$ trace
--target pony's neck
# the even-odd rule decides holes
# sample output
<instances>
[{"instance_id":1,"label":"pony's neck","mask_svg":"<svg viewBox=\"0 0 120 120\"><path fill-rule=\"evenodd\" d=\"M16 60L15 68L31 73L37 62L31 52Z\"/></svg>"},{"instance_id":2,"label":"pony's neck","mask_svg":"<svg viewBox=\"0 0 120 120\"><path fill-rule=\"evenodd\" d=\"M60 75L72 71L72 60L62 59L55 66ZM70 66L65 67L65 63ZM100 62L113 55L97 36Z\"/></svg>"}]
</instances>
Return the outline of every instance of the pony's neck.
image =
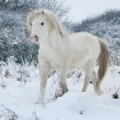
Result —
<instances>
[{"instance_id":1,"label":"pony's neck","mask_svg":"<svg viewBox=\"0 0 120 120\"><path fill-rule=\"evenodd\" d=\"M51 31L44 34L44 36L42 36L41 40L48 39L54 39L52 38L56 39L56 40L61 38L62 40L64 37L68 37L69 36L67 32L63 29L64 30L64 34L59 33L59 31L55 29L51 30Z\"/></svg>"},{"instance_id":2,"label":"pony's neck","mask_svg":"<svg viewBox=\"0 0 120 120\"><path fill-rule=\"evenodd\" d=\"M58 47L61 43L62 45L67 42L69 41L69 35L66 33L61 36L61 35L57 30L53 29L52 31L51 29L51 32L46 34L46 35L43 36L39 43L42 44L47 44L45 45L46 47L51 45L55 47L54 48Z\"/></svg>"}]
</instances>

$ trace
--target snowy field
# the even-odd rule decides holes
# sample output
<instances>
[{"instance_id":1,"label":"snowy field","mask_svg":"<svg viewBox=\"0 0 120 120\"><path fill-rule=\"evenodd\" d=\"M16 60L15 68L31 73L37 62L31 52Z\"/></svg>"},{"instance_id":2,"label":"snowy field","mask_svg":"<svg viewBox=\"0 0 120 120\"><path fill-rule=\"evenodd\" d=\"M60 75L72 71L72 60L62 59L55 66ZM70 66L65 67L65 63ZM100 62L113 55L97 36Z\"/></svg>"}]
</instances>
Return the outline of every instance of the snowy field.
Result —
<instances>
[{"instance_id":1,"label":"snowy field","mask_svg":"<svg viewBox=\"0 0 120 120\"><path fill-rule=\"evenodd\" d=\"M24 67L20 67L20 66L14 64L14 62L7 65L2 66L0 72L0 120L119 120L120 118L120 88L119 90L120 84L120 67L115 66L113 67L109 67L107 74L102 83L101 86L102 89L104 94L100 96L99 96L94 93L93 86L94 85L90 84L87 90L87 92L83 93L81 91L83 86L83 82L84 74L81 75L81 71L77 70L76 72L72 71L70 75L69 73L69 78L67 78L67 82L69 91L63 95L63 96L56 99L54 99L54 95L56 92L58 88L59 73L56 73L50 77L49 78L47 83L47 87L44 100L45 104L41 105L39 104L35 104L36 99L37 101L39 90L39 82L40 84L39 77L38 68L31 66L24 65ZM118 96L117 100L112 97L115 93L117 91ZM97 66L95 69L97 70Z\"/></svg>"}]
</instances>

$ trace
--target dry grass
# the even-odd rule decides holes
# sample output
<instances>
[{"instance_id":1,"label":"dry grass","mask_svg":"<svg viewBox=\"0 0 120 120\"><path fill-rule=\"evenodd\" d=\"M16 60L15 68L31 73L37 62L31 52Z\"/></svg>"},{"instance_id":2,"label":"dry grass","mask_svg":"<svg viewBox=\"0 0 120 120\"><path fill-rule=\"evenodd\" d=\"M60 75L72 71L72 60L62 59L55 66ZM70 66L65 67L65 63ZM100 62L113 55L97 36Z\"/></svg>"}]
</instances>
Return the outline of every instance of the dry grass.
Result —
<instances>
[{"instance_id":1,"label":"dry grass","mask_svg":"<svg viewBox=\"0 0 120 120\"><path fill-rule=\"evenodd\" d=\"M4 83L2 72L2 67L0 70L1 81L0 86L2 86L3 89L6 88L5 81Z\"/></svg>"},{"instance_id":2,"label":"dry grass","mask_svg":"<svg viewBox=\"0 0 120 120\"><path fill-rule=\"evenodd\" d=\"M0 104L0 106L2 109L0 113L1 113L0 116L0 118L5 118L5 120L16 120L18 116L17 116L15 112L6 107L2 104L1 106Z\"/></svg>"},{"instance_id":3,"label":"dry grass","mask_svg":"<svg viewBox=\"0 0 120 120\"><path fill-rule=\"evenodd\" d=\"M114 99L118 99L119 95L118 97L118 92L120 88L120 84L118 88L116 91L112 96Z\"/></svg>"},{"instance_id":4,"label":"dry grass","mask_svg":"<svg viewBox=\"0 0 120 120\"><path fill-rule=\"evenodd\" d=\"M78 70L74 71L70 70L70 72L68 74L67 78L71 78L77 71Z\"/></svg>"},{"instance_id":5,"label":"dry grass","mask_svg":"<svg viewBox=\"0 0 120 120\"><path fill-rule=\"evenodd\" d=\"M5 85L4 79L7 79L11 77L13 80L13 78L17 80L18 81L20 81L20 87L23 82L24 86L26 84L28 83L26 83L28 78L30 78L30 75L27 69L23 69L25 68L20 65L17 65L12 67L6 66L1 66L0 71L0 75L1 79L0 84L2 87L3 88L7 87Z\"/></svg>"},{"instance_id":6,"label":"dry grass","mask_svg":"<svg viewBox=\"0 0 120 120\"><path fill-rule=\"evenodd\" d=\"M118 99L118 95L116 91L115 94L114 94L111 96L115 99Z\"/></svg>"},{"instance_id":7,"label":"dry grass","mask_svg":"<svg viewBox=\"0 0 120 120\"><path fill-rule=\"evenodd\" d=\"M39 120L37 116L35 111L32 113L35 118L35 120Z\"/></svg>"},{"instance_id":8,"label":"dry grass","mask_svg":"<svg viewBox=\"0 0 120 120\"><path fill-rule=\"evenodd\" d=\"M21 86L23 82L24 85L27 84L27 78L31 76L30 75L29 72L20 66L18 64L18 68L14 74L14 75L18 82L19 80L20 82L20 86Z\"/></svg>"},{"instance_id":9,"label":"dry grass","mask_svg":"<svg viewBox=\"0 0 120 120\"><path fill-rule=\"evenodd\" d=\"M50 91L50 94L53 98L50 99L40 106L43 106L41 107L45 108L46 104L50 103L54 101L59 97L62 97L64 93L63 89L59 88L55 88L55 89L54 93L53 91Z\"/></svg>"},{"instance_id":10,"label":"dry grass","mask_svg":"<svg viewBox=\"0 0 120 120\"><path fill-rule=\"evenodd\" d=\"M2 104L1 106L0 104L0 120L4 118L6 120L17 120L19 118L21 120L25 120L22 118L23 117L19 115L19 116L12 110L11 110ZM36 112L36 111L35 111L32 113L34 120L41 120L37 117ZM31 120L33 119L29 119L27 120Z\"/></svg>"},{"instance_id":11,"label":"dry grass","mask_svg":"<svg viewBox=\"0 0 120 120\"><path fill-rule=\"evenodd\" d=\"M62 84L60 84L60 87L57 88L56 87L54 91L49 90L50 91L50 94L53 98L50 99L43 104L41 104L42 107L45 108L46 104L50 103L56 100L57 98L62 97L64 95L64 93L66 93L69 90L67 88L68 85L69 85L71 82L66 86ZM62 87L61 86L62 86Z\"/></svg>"},{"instance_id":12,"label":"dry grass","mask_svg":"<svg viewBox=\"0 0 120 120\"><path fill-rule=\"evenodd\" d=\"M25 85L26 81L26 77L30 77L30 76L26 70L22 69L21 65L20 67L19 65L19 69L17 73L19 74L16 76L16 79L22 83L24 83Z\"/></svg>"},{"instance_id":13,"label":"dry grass","mask_svg":"<svg viewBox=\"0 0 120 120\"><path fill-rule=\"evenodd\" d=\"M118 99L119 96L118 96L118 92L120 88L120 84L118 88L114 87L113 88L111 87L111 88L108 88L107 87L100 93L101 96L101 93L103 93L104 92L106 95L107 93L114 92L112 95L112 96L114 99ZM114 92L115 91L115 92Z\"/></svg>"},{"instance_id":14,"label":"dry grass","mask_svg":"<svg viewBox=\"0 0 120 120\"><path fill-rule=\"evenodd\" d=\"M9 70L8 68L5 72L5 75L3 75L7 78L12 76L11 75Z\"/></svg>"},{"instance_id":15,"label":"dry grass","mask_svg":"<svg viewBox=\"0 0 120 120\"><path fill-rule=\"evenodd\" d=\"M48 78L54 75L56 72L55 70L54 70L50 72L48 76Z\"/></svg>"},{"instance_id":16,"label":"dry grass","mask_svg":"<svg viewBox=\"0 0 120 120\"><path fill-rule=\"evenodd\" d=\"M65 92L65 90L61 88L56 88L54 92L52 91L50 91L50 95L53 96L53 100L55 100L59 97L62 97ZM67 90L67 88L65 86L64 88Z\"/></svg>"}]
</instances>

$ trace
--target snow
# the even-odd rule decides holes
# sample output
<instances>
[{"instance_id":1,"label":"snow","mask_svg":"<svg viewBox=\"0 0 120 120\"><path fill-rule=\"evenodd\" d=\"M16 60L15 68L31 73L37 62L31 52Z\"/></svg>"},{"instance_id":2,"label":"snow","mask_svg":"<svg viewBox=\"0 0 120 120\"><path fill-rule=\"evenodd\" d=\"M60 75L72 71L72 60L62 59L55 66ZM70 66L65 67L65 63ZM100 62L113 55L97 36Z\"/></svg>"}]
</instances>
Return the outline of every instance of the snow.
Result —
<instances>
[{"instance_id":1,"label":"snow","mask_svg":"<svg viewBox=\"0 0 120 120\"><path fill-rule=\"evenodd\" d=\"M51 95L52 91L54 95L54 93L56 88L58 87L59 73L56 73L49 78L47 84L47 86L45 94L44 105L36 104L35 103L38 97L39 91L39 82L40 84L38 70L37 68L25 66L25 68L23 69L29 70L30 76L31 77L27 78L27 82L21 82L16 80L16 77L12 76L6 78L3 73L2 75L6 87L2 87L2 79L0 76L0 105L3 105L10 109L10 110L14 111L17 116L16 120L36 120L35 114L37 116L38 120L97 120L115 120L113 119L119 120L120 116L120 98L116 99L112 98L112 95L116 92L120 85L120 67L116 66L112 67L109 67L108 71L101 85L104 94L100 96L99 96L94 93L93 86L94 85L90 84L87 90L87 92L82 93L81 90L83 86L83 81L84 75L83 73L81 78L76 78L77 74L81 71L76 71L76 73L69 78L67 78L67 82L69 91L62 96L52 101L53 96ZM0 106L0 115L4 113L3 108ZM3 67L3 72L5 72L6 66ZM11 72L12 75L17 74L19 73L17 73ZM120 96L120 90L118 90L118 96ZM2 117L0 120L5 120L5 117ZM96 66L95 70L99 69ZM10 69L10 64L9 67Z\"/></svg>"}]
</instances>

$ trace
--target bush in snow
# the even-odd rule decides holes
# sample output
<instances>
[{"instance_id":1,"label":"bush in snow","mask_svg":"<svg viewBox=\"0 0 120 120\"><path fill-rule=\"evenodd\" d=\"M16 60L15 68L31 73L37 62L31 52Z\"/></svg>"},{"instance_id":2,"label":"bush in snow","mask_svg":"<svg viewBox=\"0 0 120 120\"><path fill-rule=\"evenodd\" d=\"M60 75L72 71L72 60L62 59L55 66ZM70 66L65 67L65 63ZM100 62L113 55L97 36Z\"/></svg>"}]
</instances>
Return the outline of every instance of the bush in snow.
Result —
<instances>
[{"instance_id":1,"label":"bush in snow","mask_svg":"<svg viewBox=\"0 0 120 120\"><path fill-rule=\"evenodd\" d=\"M70 7L66 5L64 0L61 1L57 0L40 0L42 1L36 0L13 0L1 0L0 3L0 44L0 61L5 61L5 63L10 56L14 56L16 58L15 61L17 63L21 64L27 60L31 65L32 61L38 62L38 58L37 57L38 53L39 45L33 44L30 39L30 35L27 28L26 23L26 19L29 13L32 9L39 9L43 8L44 9L48 9L55 12L58 17L61 21L62 22L68 20L68 13L70 9Z\"/></svg>"}]
</instances>

